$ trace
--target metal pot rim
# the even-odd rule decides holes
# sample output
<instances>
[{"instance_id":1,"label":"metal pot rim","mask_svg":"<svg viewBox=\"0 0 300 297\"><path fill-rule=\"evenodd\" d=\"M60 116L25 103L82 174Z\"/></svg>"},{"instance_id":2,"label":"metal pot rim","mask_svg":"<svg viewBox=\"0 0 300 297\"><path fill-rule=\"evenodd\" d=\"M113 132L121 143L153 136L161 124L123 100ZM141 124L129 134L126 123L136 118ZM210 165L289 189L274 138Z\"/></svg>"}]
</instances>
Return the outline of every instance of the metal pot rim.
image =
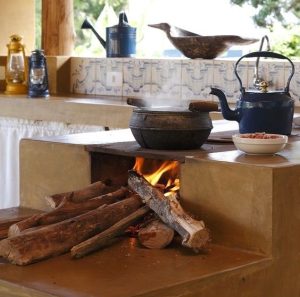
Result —
<instances>
[{"instance_id":1,"label":"metal pot rim","mask_svg":"<svg viewBox=\"0 0 300 297\"><path fill-rule=\"evenodd\" d=\"M168 132L174 132L172 131L181 132L191 132L208 130L212 130L212 127L204 127L200 129L201 128L189 129L181 129L183 128L178 129L174 128L170 129L161 128L157 127L158 128L153 127L147 128L148 127L143 128L136 126L134 126L130 125L129 129L137 129L143 131L151 131Z\"/></svg>"},{"instance_id":2,"label":"metal pot rim","mask_svg":"<svg viewBox=\"0 0 300 297\"><path fill-rule=\"evenodd\" d=\"M151 107L153 108L136 108L132 111L135 113L144 114L148 114L166 115L198 115L201 113L206 113L208 112L191 111L187 109L179 107L171 107L173 108L167 107L159 107L155 108Z\"/></svg>"}]
</instances>

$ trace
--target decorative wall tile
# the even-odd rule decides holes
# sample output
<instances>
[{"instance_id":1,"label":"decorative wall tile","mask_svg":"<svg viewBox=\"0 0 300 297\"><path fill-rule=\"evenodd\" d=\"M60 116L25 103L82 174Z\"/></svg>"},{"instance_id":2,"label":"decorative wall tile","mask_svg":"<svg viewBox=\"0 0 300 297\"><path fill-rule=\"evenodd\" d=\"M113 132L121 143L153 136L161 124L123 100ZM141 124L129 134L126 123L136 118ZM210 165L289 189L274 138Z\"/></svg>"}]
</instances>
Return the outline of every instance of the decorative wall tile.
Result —
<instances>
[{"instance_id":1,"label":"decorative wall tile","mask_svg":"<svg viewBox=\"0 0 300 297\"><path fill-rule=\"evenodd\" d=\"M122 92L123 96L143 97L148 95L149 97L151 90L151 60L143 60L127 59L123 59L123 90Z\"/></svg>"},{"instance_id":2,"label":"decorative wall tile","mask_svg":"<svg viewBox=\"0 0 300 297\"><path fill-rule=\"evenodd\" d=\"M298 62L299 63L294 63L295 68L295 72L291 80L290 85L290 93L291 97L295 100L295 104L296 106L300 106L300 63ZM291 73L291 68L289 63L286 63L285 72L285 83L288 79L288 78Z\"/></svg>"},{"instance_id":3,"label":"decorative wall tile","mask_svg":"<svg viewBox=\"0 0 300 297\"><path fill-rule=\"evenodd\" d=\"M71 60L71 83L70 88L71 92L81 94L95 94L102 95L144 97L149 96L152 98L161 94L164 98L189 100L193 99L218 100L216 96L209 95L211 86L217 87L224 91L229 102L236 102L240 95L240 86L234 73L234 67L237 61L219 60L196 60L182 59L162 60L115 58L83 58L73 57ZM261 59L259 66L259 77L260 77L270 82L270 90L280 90L285 87L291 69L289 62ZM242 61L238 67L238 72L240 76L244 87L248 90L254 89L253 82L256 59L248 61ZM295 68L295 73L290 84L290 91L291 95L295 100L296 106L300 106L300 62L294 62Z\"/></svg>"},{"instance_id":4,"label":"decorative wall tile","mask_svg":"<svg viewBox=\"0 0 300 297\"><path fill-rule=\"evenodd\" d=\"M181 60L171 60L152 60L152 78L151 93L151 97L158 98L177 99L181 99Z\"/></svg>"},{"instance_id":5,"label":"decorative wall tile","mask_svg":"<svg viewBox=\"0 0 300 297\"><path fill-rule=\"evenodd\" d=\"M95 90L95 64L96 60L95 59L85 58L72 58L71 61L71 83L70 90L72 93L87 94L94 94Z\"/></svg>"},{"instance_id":6,"label":"decorative wall tile","mask_svg":"<svg viewBox=\"0 0 300 297\"><path fill-rule=\"evenodd\" d=\"M185 100L195 99L198 100L204 99L205 100L212 100L213 96L209 95L210 91L210 88L213 84L213 60L183 60L182 65L182 98Z\"/></svg>"},{"instance_id":7,"label":"decorative wall tile","mask_svg":"<svg viewBox=\"0 0 300 297\"><path fill-rule=\"evenodd\" d=\"M96 70L95 79L95 94L100 95L122 96L123 76L123 60L120 58L109 58L105 59L96 59L95 66L95 72Z\"/></svg>"},{"instance_id":8,"label":"decorative wall tile","mask_svg":"<svg viewBox=\"0 0 300 297\"><path fill-rule=\"evenodd\" d=\"M228 102L235 103L239 99L240 95L240 84L235 74L234 70L236 61L214 60L213 84L213 86L222 90L225 94ZM244 88L247 81L247 77L248 63L243 61L238 64L237 72L240 78ZM217 98L214 96L214 101Z\"/></svg>"},{"instance_id":9,"label":"decorative wall tile","mask_svg":"<svg viewBox=\"0 0 300 297\"><path fill-rule=\"evenodd\" d=\"M286 85L285 76L285 67L288 66L284 61L269 60L268 63L268 68L269 86L269 90L271 91L275 91L284 90L284 89Z\"/></svg>"}]
</instances>

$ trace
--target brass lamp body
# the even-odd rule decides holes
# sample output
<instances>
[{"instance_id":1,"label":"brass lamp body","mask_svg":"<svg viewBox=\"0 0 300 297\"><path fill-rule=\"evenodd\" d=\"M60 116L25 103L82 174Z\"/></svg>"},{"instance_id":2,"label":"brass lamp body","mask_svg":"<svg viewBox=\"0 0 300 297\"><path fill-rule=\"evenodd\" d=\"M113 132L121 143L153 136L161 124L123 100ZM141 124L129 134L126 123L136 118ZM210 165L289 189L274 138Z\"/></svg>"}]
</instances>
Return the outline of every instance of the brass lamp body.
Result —
<instances>
[{"instance_id":1,"label":"brass lamp body","mask_svg":"<svg viewBox=\"0 0 300 297\"><path fill-rule=\"evenodd\" d=\"M14 35L10 36L10 42L11 43L7 44L8 50L7 60L5 72L6 83L6 87L5 94L27 94L27 78L28 74L27 65L25 56L25 52L24 45L21 43L22 37L18 35L14 34Z\"/></svg>"}]
</instances>

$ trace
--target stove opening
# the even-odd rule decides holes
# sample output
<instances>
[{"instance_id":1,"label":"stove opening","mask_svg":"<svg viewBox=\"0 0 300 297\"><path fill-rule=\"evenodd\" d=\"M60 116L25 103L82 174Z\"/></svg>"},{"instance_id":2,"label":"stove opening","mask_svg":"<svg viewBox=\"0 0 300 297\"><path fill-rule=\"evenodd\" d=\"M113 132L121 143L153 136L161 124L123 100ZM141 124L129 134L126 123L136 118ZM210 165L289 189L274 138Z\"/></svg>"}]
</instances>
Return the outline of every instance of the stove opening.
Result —
<instances>
[{"instance_id":1,"label":"stove opening","mask_svg":"<svg viewBox=\"0 0 300 297\"><path fill-rule=\"evenodd\" d=\"M165 160L167 161L145 159L141 157L136 157L136 161L133 168L137 173L141 175L153 186L162 190L165 196L169 195L173 192L178 192L180 187L179 174L179 162L177 161Z\"/></svg>"},{"instance_id":2,"label":"stove opening","mask_svg":"<svg viewBox=\"0 0 300 297\"><path fill-rule=\"evenodd\" d=\"M134 170L145 178L149 183L157 188L160 188L165 194L179 191L180 183L179 179L180 169L180 162L173 160L153 158L146 158L138 156L123 156L110 154L96 153L91 153L91 168L92 182L100 181L108 181L115 186L126 186L128 181L128 170Z\"/></svg>"}]
</instances>

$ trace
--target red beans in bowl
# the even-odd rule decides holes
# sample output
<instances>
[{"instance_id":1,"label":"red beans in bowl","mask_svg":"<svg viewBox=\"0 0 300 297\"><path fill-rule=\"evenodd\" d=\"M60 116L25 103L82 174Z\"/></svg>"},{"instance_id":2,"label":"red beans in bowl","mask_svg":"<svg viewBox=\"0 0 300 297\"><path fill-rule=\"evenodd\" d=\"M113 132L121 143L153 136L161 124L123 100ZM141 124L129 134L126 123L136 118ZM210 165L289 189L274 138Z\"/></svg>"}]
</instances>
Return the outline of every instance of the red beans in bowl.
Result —
<instances>
[{"instance_id":1,"label":"red beans in bowl","mask_svg":"<svg viewBox=\"0 0 300 297\"><path fill-rule=\"evenodd\" d=\"M280 137L282 136L273 134L269 134L262 132L258 132L254 133L250 133L244 134L240 134L240 137L243 138L260 139L273 139L282 138Z\"/></svg>"}]
</instances>

